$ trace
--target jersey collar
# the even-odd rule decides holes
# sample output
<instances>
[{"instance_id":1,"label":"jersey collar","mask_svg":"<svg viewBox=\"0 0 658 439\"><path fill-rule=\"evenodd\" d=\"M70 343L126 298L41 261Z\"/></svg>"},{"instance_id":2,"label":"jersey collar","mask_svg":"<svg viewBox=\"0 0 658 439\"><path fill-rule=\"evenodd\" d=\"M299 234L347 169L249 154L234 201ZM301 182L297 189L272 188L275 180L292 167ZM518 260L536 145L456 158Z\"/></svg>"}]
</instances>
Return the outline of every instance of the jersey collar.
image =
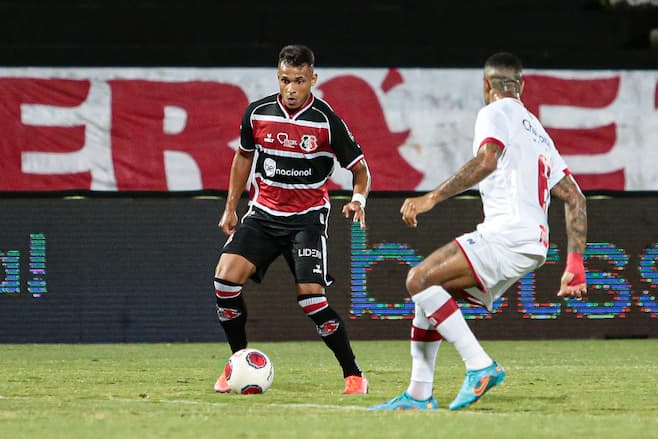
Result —
<instances>
[{"instance_id":1,"label":"jersey collar","mask_svg":"<svg viewBox=\"0 0 658 439\"><path fill-rule=\"evenodd\" d=\"M277 96L277 101L280 107L288 119L295 119L307 109L313 105L314 99L314 95L311 93L308 100L304 105L292 112L291 113L283 103L282 98L280 92Z\"/></svg>"}]
</instances>

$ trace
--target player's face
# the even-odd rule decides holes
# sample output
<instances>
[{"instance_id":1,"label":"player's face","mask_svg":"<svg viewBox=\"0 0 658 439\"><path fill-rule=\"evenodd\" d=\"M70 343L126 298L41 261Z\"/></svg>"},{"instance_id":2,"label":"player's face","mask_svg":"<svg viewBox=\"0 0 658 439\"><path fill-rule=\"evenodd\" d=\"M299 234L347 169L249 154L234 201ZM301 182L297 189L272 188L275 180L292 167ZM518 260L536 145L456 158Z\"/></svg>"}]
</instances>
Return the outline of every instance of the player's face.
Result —
<instances>
[{"instance_id":1,"label":"player's face","mask_svg":"<svg viewBox=\"0 0 658 439\"><path fill-rule=\"evenodd\" d=\"M318 75L313 72L313 68L307 64L300 66L292 66L282 63L279 65L277 75L280 89L280 93L284 104L289 110L296 110L305 104L311 95L311 89L316 83Z\"/></svg>"}]
</instances>

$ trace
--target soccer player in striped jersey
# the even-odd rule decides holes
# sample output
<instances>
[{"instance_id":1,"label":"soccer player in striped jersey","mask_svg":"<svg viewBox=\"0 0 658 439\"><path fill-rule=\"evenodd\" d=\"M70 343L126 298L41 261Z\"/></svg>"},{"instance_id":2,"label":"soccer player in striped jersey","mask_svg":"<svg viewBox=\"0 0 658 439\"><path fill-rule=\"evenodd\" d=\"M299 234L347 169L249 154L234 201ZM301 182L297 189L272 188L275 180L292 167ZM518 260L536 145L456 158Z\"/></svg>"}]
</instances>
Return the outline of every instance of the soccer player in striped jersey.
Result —
<instances>
[{"instance_id":1,"label":"soccer player in striped jersey","mask_svg":"<svg viewBox=\"0 0 658 439\"><path fill-rule=\"evenodd\" d=\"M279 92L251 103L244 113L240 129L241 141L232 163L227 201L218 226L228 237L217 264L214 281L218 317L233 353L248 346L246 332L247 310L242 292L243 286L249 278L260 283L272 261L283 255L295 280L297 301L302 310L314 323L321 338L334 354L342 369L344 381L344 394L367 394L368 383L356 361L343 320L329 304L324 289L332 283L327 267L327 233L330 205L326 184L333 172L335 162L353 173L353 197L342 209L343 215L366 227L365 207L370 185L370 174L362 151L343 121L326 102L313 95L312 88L317 83L317 75L314 71L314 53L303 45L289 45L280 50L277 73ZM251 182L248 211L239 222L236 211L238 202L249 180ZM230 391L223 372L215 384L216 392Z\"/></svg>"},{"instance_id":2,"label":"soccer player in striped jersey","mask_svg":"<svg viewBox=\"0 0 658 439\"><path fill-rule=\"evenodd\" d=\"M411 340L412 367L410 385L401 395L370 409L378 410L437 409L437 403L433 395L435 363L441 341L445 340L453 344L465 363L466 377L459 393L449 406L450 410L459 410L476 402L490 389L505 380L505 370L486 353L468 326L454 299L459 299L491 309L494 301L522 276L540 267L545 261L549 244L547 214L551 195L561 199L565 202L568 257L558 296L579 298L587 291L583 262L587 228L586 201L551 139L537 118L527 110L520 99L523 88L522 67L519 59L510 53L498 53L487 59L484 68L483 89L485 105L479 112L475 124L472 159L435 189L421 196L406 199L401 208L402 219L408 226L417 226L417 215L429 211L437 204L478 184L484 208L484 220L473 232L464 234L438 249L409 271L405 285L415 304L415 315L412 323Z\"/></svg>"}]
</instances>

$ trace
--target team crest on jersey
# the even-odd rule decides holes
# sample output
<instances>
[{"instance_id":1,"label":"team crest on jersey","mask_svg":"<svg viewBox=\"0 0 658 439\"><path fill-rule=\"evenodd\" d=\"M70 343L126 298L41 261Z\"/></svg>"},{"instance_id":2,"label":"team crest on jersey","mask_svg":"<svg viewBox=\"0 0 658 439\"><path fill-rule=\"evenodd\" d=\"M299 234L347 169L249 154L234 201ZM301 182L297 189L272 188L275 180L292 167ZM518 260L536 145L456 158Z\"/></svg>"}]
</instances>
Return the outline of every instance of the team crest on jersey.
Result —
<instances>
[{"instance_id":1,"label":"team crest on jersey","mask_svg":"<svg viewBox=\"0 0 658 439\"><path fill-rule=\"evenodd\" d=\"M301 149L306 152L310 152L315 150L318 148L318 144L316 136L304 134L302 137L300 145Z\"/></svg>"}]
</instances>

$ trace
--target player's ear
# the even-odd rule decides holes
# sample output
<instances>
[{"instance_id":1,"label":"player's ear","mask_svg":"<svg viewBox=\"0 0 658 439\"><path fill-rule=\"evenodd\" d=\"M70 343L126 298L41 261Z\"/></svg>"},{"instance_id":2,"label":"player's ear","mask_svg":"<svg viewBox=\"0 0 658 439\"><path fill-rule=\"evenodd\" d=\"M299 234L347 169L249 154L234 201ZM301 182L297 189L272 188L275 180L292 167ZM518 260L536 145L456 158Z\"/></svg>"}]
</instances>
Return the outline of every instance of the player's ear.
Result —
<instances>
[{"instance_id":1,"label":"player's ear","mask_svg":"<svg viewBox=\"0 0 658 439\"><path fill-rule=\"evenodd\" d=\"M491 84L487 78L485 77L483 77L483 88L486 93L488 93L491 89Z\"/></svg>"},{"instance_id":2,"label":"player's ear","mask_svg":"<svg viewBox=\"0 0 658 439\"><path fill-rule=\"evenodd\" d=\"M311 79L311 86L315 86L317 82L318 77L317 73L314 72Z\"/></svg>"},{"instance_id":3,"label":"player's ear","mask_svg":"<svg viewBox=\"0 0 658 439\"><path fill-rule=\"evenodd\" d=\"M525 83L524 79L522 78L521 77L520 85L520 89L519 94L522 95L524 89Z\"/></svg>"}]
</instances>

